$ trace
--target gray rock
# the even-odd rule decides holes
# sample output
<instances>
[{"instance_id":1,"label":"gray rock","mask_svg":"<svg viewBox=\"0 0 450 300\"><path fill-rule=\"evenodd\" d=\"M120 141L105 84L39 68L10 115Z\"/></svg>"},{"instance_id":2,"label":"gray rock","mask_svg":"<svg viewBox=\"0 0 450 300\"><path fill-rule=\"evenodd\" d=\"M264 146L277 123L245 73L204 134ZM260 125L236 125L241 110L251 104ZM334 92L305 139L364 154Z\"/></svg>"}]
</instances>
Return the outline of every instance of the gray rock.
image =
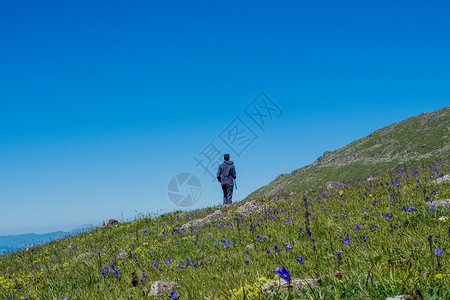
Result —
<instances>
[{"instance_id":1,"label":"gray rock","mask_svg":"<svg viewBox=\"0 0 450 300\"><path fill-rule=\"evenodd\" d=\"M119 221L114 219L111 219L107 221L103 226L114 226L120 224L120 222Z\"/></svg>"},{"instance_id":2,"label":"gray rock","mask_svg":"<svg viewBox=\"0 0 450 300\"><path fill-rule=\"evenodd\" d=\"M328 181L326 184L326 188L329 189L334 189L338 187L338 182L332 181Z\"/></svg>"},{"instance_id":3,"label":"gray rock","mask_svg":"<svg viewBox=\"0 0 450 300\"><path fill-rule=\"evenodd\" d=\"M245 247L248 249L254 249L255 248L255 244L251 243L252 244L249 244Z\"/></svg>"},{"instance_id":4,"label":"gray rock","mask_svg":"<svg viewBox=\"0 0 450 300\"><path fill-rule=\"evenodd\" d=\"M267 210L268 206L267 204L262 202L258 200L252 200L247 202L243 205L238 208L237 211L240 214L246 215L253 214L260 214Z\"/></svg>"},{"instance_id":5,"label":"gray rock","mask_svg":"<svg viewBox=\"0 0 450 300\"><path fill-rule=\"evenodd\" d=\"M174 291L174 289L179 287L179 286L176 282L172 281L171 282L165 281L157 281L152 284L151 289L148 295L149 296L161 296L166 295Z\"/></svg>"},{"instance_id":6,"label":"gray rock","mask_svg":"<svg viewBox=\"0 0 450 300\"><path fill-rule=\"evenodd\" d=\"M132 257L131 256L126 250L121 249L109 259L111 260L109 261L113 261L124 260Z\"/></svg>"},{"instance_id":7,"label":"gray rock","mask_svg":"<svg viewBox=\"0 0 450 300\"><path fill-rule=\"evenodd\" d=\"M440 200L435 200L428 203L429 207L432 205L436 208L450 208L450 199L438 199Z\"/></svg>"},{"instance_id":8,"label":"gray rock","mask_svg":"<svg viewBox=\"0 0 450 300\"><path fill-rule=\"evenodd\" d=\"M261 287L263 292L264 291L269 294L273 294L275 292L273 291L287 292L289 288L289 283L283 279L279 278L280 279L273 279L270 283L266 283ZM319 280L315 279L304 279L295 278L291 279L291 285L293 289L296 293L300 293L302 288L306 288L309 286L315 286L319 285Z\"/></svg>"},{"instance_id":9,"label":"gray rock","mask_svg":"<svg viewBox=\"0 0 450 300\"><path fill-rule=\"evenodd\" d=\"M435 182L438 184L440 184L444 182L449 182L450 180L450 174L448 174L444 176L436 179Z\"/></svg>"},{"instance_id":10,"label":"gray rock","mask_svg":"<svg viewBox=\"0 0 450 300\"><path fill-rule=\"evenodd\" d=\"M386 300L413 300L415 299L411 296L407 295L398 295L394 296L386 298Z\"/></svg>"},{"instance_id":11,"label":"gray rock","mask_svg":"<svg viewBox=\"0 0 450 300\"><path fill-rule=\"evenodd\" d=\"M222 258L216 255L212 255L214 256L210 256L205 258L205 262L209 262L213 263L225 261L227 260L224 258Z\"/></svg>"},{"instance_id":12,"label":"gray rock","mask_svg":"<svg viewBox=\"0 0 450 300\"><path fill-rule=\"evenodd\" d=\"M215 211L211 214L201 219L199 219L193 220L187 223L183 224L181 228L186 230L191 228L194 227L199 227L201 226L215 221L228 219L231 218L228 214L219 209Z\"/></svg>"},{"instance_id":13,"label":"gray rock","mask_svg":"<svg viewBox=\"0 0 450 300\"><path fill-rule=\"evenodd\" d=\"M83 245L79 243L70 243L63 251L66 253L72 252L74 251L81 246Z\"/></svg>"}]
</instances>

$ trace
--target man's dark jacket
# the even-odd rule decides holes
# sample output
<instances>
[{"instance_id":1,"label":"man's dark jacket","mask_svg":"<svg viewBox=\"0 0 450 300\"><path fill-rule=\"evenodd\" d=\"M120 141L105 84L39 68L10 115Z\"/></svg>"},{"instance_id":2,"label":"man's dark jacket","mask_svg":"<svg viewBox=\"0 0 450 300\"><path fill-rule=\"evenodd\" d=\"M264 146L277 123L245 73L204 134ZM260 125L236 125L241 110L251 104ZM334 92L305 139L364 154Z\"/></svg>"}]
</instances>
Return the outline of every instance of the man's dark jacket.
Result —
<instances>
[{"instance_id":1,"label":"man's dark jacket","mask_svg":"<svg viewBox=\"0 0 450 300\"><path fill-rule=\"evenodd\" d=\"M229 184L227 185L233 185L233 179L236 179L236 173L234 165L235 164L231 161L224 161L224 163L219 166L217 173L217 178L219 182L223 185L227 183Z\"/></svg>"}]
</instances>

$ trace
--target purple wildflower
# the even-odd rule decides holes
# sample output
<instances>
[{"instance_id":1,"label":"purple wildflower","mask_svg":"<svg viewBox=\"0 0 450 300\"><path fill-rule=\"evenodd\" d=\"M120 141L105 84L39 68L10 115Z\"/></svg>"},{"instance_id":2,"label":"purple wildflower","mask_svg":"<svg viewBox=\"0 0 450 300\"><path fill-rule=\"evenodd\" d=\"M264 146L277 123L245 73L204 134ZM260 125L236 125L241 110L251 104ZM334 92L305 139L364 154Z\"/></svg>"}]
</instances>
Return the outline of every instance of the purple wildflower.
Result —
<instances>
[{"instance_id":1,"label":"purple wildflower","mask_svg":"<svg viewBox=\"0 0 450 300\"><path fill-rule=\"evenodd\" d=\"M285 249L287 250L291 250L292 248L293 247L287 244L284 244Z\"/></svg>"},{"instance_id":2,"label":"purple wildflower","mask_svg":"<svg viewBox=\"0 0 450 300\"><path fill-rule=\"evenodd\" d=\"M287 269L283 266L280 268L281 267L276 267L274 270L275 273L279 276L286 281L290 281L291 279L291 278Z\"/></svg>"}]
</instances>

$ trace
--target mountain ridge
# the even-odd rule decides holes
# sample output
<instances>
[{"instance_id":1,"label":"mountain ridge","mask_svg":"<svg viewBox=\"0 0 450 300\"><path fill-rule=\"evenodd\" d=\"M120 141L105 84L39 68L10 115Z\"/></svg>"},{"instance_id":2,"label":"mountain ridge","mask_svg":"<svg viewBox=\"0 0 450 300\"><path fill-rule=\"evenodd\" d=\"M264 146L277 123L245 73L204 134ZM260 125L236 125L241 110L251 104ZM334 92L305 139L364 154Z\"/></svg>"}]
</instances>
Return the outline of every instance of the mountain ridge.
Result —
<instances>
[{"instance_id":1,"label":"mountain ridge","mask_svg":"<svg viewBox=\"0 0 450 300\"><path fill-rule=\"evenodd\" d=\"M381 171L395 167L405 163L416 163L433 158L445 158L450 156L450 146L448 132L450 128L450 105L439 110L427 113L423 113L392 124L376 130L367 136L356 140L334 151L326 151L312 163L303 167L294 170L288 174L280 174L271 182L248 195L246 199L250 199L273 196L280 193L296 191L307 188L313 185L325 185L327 181L341 181L360 176L364 176L372 172Z\"/></svg>"}]
</instances>

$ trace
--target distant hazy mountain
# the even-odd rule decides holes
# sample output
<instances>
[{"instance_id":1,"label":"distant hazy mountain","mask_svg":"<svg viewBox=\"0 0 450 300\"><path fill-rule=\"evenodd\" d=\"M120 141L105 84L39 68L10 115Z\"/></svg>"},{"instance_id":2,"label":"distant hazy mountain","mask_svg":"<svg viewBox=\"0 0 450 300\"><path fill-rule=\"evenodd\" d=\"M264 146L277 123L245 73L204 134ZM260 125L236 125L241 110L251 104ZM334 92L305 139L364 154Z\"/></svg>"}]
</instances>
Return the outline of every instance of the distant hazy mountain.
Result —
<instances>
[{"instance_id":1,"label":"distant hazy mountain","mask_svg":"<svg viewBox=\"0 0 450 300\"><path fill-rule=\"evenodd\" d=\"M355 177L364 177L373 172L383 172L404 163L413 164L436 158L448 158L450 154L449 132L450 128L450 105L440 110L428 113L424 113L393 124L375 131L366 137L356 140L340 149L331 152L327 151L313 163L304 167L295 170L289 174L282 174L277 177L269 184L260 188L249 195L247 199L266 197L285 192L290 192L308 188L312 185L325 185L327 181L342 181L351 179Z\"/></svg>"},{"instance_id":2,"label":"distant hazy mountain","mask_svg":"<svg viewBox=\"0 0 450 300\"><path fill-rule=\"evenodd\" d=\"M74 229L69 233L72 234L76 234L82 232L88 231L96 227L91 224L84 224L80 226L75 229Z\"/></svg>"},{"instance_id":3,"label":"distant hazy mountain","mask_svg":"<svg viewBox=\"0 0 450 300\"><path fill-rule=\"evenodd\" d=\"M69 232L58 231L49 233L39 234L32 233L16 235L0 236L0 255L1 255L7 252L20 250L20 249L32 246L49 242L53 240L77 234L78 233L91 230L94 226L90 224L85 224Z\"/></svg>"},{"instance_id":4,"label":"distant hazy mountain","mask_svg":"<svg viewBox=\"0 0 450 300\"><path fill-rule=\"evenodd\" d=\"M45 243L55 239L63 237L64 235L68 235L69 233L61 231L56 231L58 232L54 232L42 234L37 234L33 233L16 235L0 236L0 251L15 251L25 247L31 247L34 245Z\"/></svg>"}]
</instances>

